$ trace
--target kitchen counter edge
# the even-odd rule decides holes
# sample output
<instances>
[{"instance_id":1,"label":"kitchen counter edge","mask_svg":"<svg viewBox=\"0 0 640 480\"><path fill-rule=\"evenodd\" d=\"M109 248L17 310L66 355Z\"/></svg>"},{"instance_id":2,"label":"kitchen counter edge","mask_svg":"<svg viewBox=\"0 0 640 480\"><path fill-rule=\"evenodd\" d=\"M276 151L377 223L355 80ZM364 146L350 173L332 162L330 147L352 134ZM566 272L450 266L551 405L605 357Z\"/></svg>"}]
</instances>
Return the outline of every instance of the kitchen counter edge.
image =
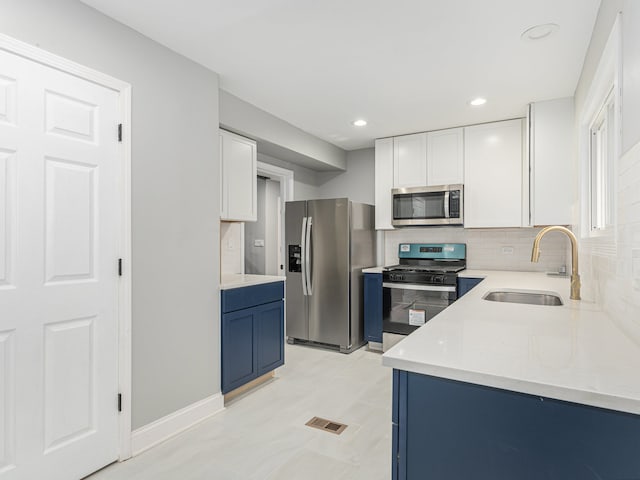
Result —
<instances>
[{"instance_id":1,"label":"kitchen counter edge","mask_svg":"<svg viewBox=\"0 0 640 480\"><path fill-rule=\"evenodd\" d=\"M222 274L220 281L220 290L227 290L231 289L276 282L285 282L287 277L281 276L246 274Z\"/></svg>"}]
</instances>

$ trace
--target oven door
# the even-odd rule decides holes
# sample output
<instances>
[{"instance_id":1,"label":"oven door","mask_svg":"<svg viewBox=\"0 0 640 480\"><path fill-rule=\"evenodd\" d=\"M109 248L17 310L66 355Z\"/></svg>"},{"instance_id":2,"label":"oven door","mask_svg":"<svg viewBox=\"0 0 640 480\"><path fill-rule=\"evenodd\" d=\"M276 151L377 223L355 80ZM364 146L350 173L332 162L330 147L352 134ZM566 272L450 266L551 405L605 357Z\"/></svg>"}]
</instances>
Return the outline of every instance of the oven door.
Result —
<instances>
[{"instance_id":1,"label":"oven door","mask_svg":"<svg viewBox=\"0 0 640 480\"><path fill-rule=\"evenodd\" d=\"M383 286L383 332L402 334L409 334L424 324L456 300L457 295L455 286L426 285L385 282Z\"/></svg>"}]
</instances>

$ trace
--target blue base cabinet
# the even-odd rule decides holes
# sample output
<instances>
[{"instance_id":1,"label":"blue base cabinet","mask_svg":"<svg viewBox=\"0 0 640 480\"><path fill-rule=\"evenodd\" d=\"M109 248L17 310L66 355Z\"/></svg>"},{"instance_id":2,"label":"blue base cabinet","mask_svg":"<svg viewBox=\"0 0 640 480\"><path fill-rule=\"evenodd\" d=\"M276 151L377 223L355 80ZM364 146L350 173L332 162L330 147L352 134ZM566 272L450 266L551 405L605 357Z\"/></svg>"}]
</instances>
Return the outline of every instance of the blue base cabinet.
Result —
<instances>
[{"instance_id":1,"label":"blue base cabinet","mask_svg":"<svg viewBox=\"0 0 640 480\"><path fill-rule=\"evenodd\" d=\"M268 284L259 285L222 291L221 299L222 309L221 341L222 359L222 393L227 393L284 364L284 286L282 281Z\"/></svg>"},{"instance_id":2,"label":"blue base cabinet","mask_svg":"<svg viewBox=\"0 0 640 480\"><path fill-rule=\"evenodd\" d=\"M382 343L383 320L382 313L383 304L382 277L382 273L364 273L364 335L365 341Z\"/></svg>"},{"instance_id":3,"label":"blue base cabinet","mask_svg":"<svg viewBox=\"0 0 640 480\"><path fill-rule=\"evenodd\" d=\"M392 439L394 460L392 476L393 480L414 480L421 479L456 480L464 479L485 480L507 479L532 480L615 480L640 478L640 416L547 398L402 371L394 370Z\"/></svg>"},{"instance_id":4,"label":"blue base cabinet","mask_svg":"<svg viewBox=\"0 0 640 480\"><path fill-rule=\"evenodd\" d=\"M458 299L464 295L469 291L479 284L483 279L481 278L476 278L458 277L457 282L457 293Z\"/></svg>"}]
</instances>

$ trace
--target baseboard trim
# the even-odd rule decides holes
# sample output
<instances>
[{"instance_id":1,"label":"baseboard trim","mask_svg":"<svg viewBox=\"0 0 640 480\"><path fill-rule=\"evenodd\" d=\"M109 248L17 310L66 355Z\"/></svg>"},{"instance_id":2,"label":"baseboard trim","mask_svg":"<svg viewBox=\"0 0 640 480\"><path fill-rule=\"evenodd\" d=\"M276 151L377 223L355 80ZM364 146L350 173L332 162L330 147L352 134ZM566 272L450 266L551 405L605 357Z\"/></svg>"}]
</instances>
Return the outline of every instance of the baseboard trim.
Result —
<instances>
[{"instance_id":1,"label":"baseboard trim","mask_svg":"<svg viewBox=\"0 0 640 480\"><path fill-rule=\"evenodd\" d=\"M199 401L159 419L132 432L131 447L132 445L132 455L135 456L155 446L180 433L214 415L224 409L224 397L219 393Z\"/></svg>"}]
</instances>

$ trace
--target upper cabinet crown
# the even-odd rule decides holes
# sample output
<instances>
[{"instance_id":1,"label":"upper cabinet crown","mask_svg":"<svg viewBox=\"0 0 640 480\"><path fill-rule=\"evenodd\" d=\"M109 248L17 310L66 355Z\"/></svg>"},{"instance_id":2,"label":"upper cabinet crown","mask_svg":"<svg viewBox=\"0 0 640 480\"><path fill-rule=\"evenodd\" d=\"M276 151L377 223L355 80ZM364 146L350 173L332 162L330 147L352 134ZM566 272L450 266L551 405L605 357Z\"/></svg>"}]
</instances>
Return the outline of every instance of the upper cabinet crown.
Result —
<instances>
[{"instance_id":1,"label":"upper cabinet crown","mask_svg":"<svg viewBox=\"0 0 640 480\"><path fill-rule=\"evenodd\" d=\"M220 149L221 181L221 220L240 221L257 221L257 150L255 141L223 130L219 130Z\"/></svg>"}]
</instances>

